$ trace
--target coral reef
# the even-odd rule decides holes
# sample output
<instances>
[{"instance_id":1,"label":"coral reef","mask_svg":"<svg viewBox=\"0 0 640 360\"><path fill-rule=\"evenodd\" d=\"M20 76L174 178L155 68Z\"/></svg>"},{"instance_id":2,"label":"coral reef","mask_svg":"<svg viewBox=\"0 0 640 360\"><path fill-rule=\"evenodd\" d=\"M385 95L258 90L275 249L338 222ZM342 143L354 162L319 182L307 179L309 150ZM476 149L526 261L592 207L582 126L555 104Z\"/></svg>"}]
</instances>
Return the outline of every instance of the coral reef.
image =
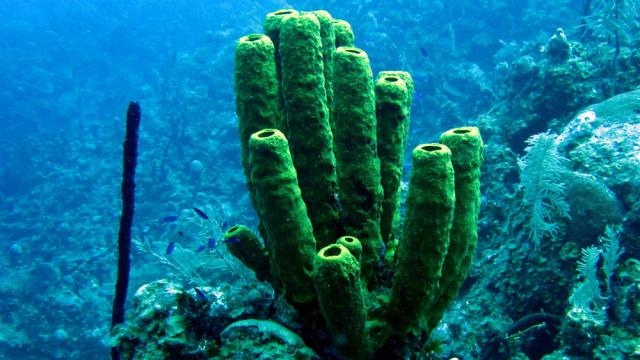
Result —
<instances>
[{"instance_id":1,"label":"coral reef","mask_svg":"<svg viewBox=\"0 0 640 360\"><path fill-rule=\"evenodd\" d=\"M563 197L569 208L571 217L556 217L557 235L544 235L538 251L528 235L531 218L525 215L523 202L526 185L530 178L521 177L521 187L513 188L512 195L500 197L511 204L505 219L505 234L492 230L496 240L484 236L484 246L499 239L510 239L505 243L495 243L482 251L485 255L477 264L480 268L495 267L478 278L467 296L476 298L488 290L494 294L490 301L479 299L479 304L466 310L477 313L472 317L489 317L496 319L483 325L494 329L496 335L478 340L482 351L477 353L486 359L519 356L549 359L588 356L610 352L619 358L636 356L637 343L629 334L635 326L635 320L626 323L623 319L635 319L635 305L626 298L637 282L635 271L637 260L637 193L629 189L635 178L636 167L628 165L637 160L637 131L637 90L612 97L602 102L586 106L568 119L553 141L556 156L567 158L555 184L562 183L565 188ZM512 319L513 326L537 313L542 309L549 316L559 318L557 325L541 321L523 331L510 334L508 318ZM611 226L621 226L615 236L618 242L617 248L625 247L625 252L614 251L598 260L610 242ZM449 329L437 329L433 337L438 339L452 332L456 319L447 317ZM489 161L510 162L515 163L515 159L488 151ZM590 317L571 311L577 305L598 312ZM589 275L592 296L583 288L577 295L573 295L586 278L585 274ZM604 270L604 263L612 263L613 258L620 264L615 271ZM589 264L591 271L580 265L580 282L575 277L577 264ZM485 195L495 198L500 192L488 186ZM480 234L486 234L481 219ZM544 174L547 169L535 172ZM581 256L581 248L587 255Z\"/></svg>"},{"instance_id":2,"label":"coral reef","mask_svg":"<svg viewBox=\"0 0 640 360\"><path fill-rule=\"evenodd\" d=\"M235 322L224 329L221 334L221 340L224 345L220 349L220 357L224 359L236 359L239 357L254 357L259 359L266 358L311 360L312 359L320 359L318 355L305 345L303 340L296 334L284 326L276 322L268 320L264 320L249 319Z\"/></svg>"},{"instance_id":3,"label":"coral reef","mask_svg":"<svg viewBox=\"0 0 640 360\"><path fill-rule=\"evenodd\" d=\"M1 2L0 93L0 159L0 262L5 270L0 276L0 357L8 359L101 359L109 351L109 313L113 287L117 226L123 107L133 98L144 107L138 179L131 289L164 277L179 285L195 299L199 288L213 302L209 287L227 295L226 300L240 300L258 284L248 268L256 270L256 277L269 282L268 255L245 182L233 99L234 51L238 37L263 30L264 13L283 7L283 1L98 2L85 0L69 2ZM407 0L345 1L292 0L286 3L297 8L323 8L349 19L347 38L338 44L366 49L377 81L390 74L377 73L380 69L401 68L411 72L414 90L407 149L413 149L421 141L434 142L440 132L478 117L486 145L477 251L471 272L424 348L420 334L392 338L380 352L381 357L427 357L473 359L548 358L637 357L637 258L640 234L636 155L636 99L625 95L597 111L594 127L586 126L591 105L640 86L637 5L634 1L441 1ZM531 135L546 132L571 135L558 145L569 171L558 180L565 184L571 218L558 218L559 239L543 238L538 252L531 242L517 163ZM596 245L607 224L623 224L619 242L626 249L611 280L605 326L595 327L568 319L569 297L579 282L575 269L583 248ZM255 303L266 302L268 310L244 314L246 319L272 319L296 332L324 357L337 357L320 317L312 335L282 296L273 304L269 286L256 294ZM384 233L387 194L383 196L381 233L386 249L379 286L391 287L396 240L402 237L402 215L406 210L411 151L405 151L397 205L389 238ZM241 357L238 345L246 344L253 358L288 346L267 327L248 324L246 334L256 341L226 345L223 340L188 338L208 349L213 343L230 351L224 356ZM323 62L328 108L332 102L329 63ZM139 347L163 338L157 331L137 338ZM228 236L221 234L239 220L250 226ZM339 241L357 258L357 245L347 237ZM127 323L135 323L140 308L129 306ZM170 312L176 303L159 301L157 312ZM194 205L209 214L209 222L194 217ZM235 316L243 306L220 309ZM185 315L193 309L184 306L173 309ZM239 247L233 235L252 246ZM385 298L368 296L368 305ZM246 268L225 251L235 252ZM318 16L322 32L331 31ZM297 352L273 353L284 358ZM562 26L565 40L555 31ZM199 322L209 322L203 311ZM378 142L379 158L385 148Z\"/></svg>"},{"instance_id":4,"label":"coral reef","mask_svg":"<svg viewBox=\"0 0 640 360\"><path fill-rule=\"evenodd\" d=\"M639 68L633 65L638 62L638 54L630 43L623 46L620 55L600 51L592 46L576 40L565 34L564 30L559 29L544 43L531 44L523 48L519 57L508 62L503 62L497 65L497 75L503 80L496 90L498 97L504 100L493 111L497 118L510 119L504 122L498 122L507 142L515 151L521 151L524 146L524 140L549 128L560 131L564 120L571 117L575 112L591 103L598 102L616 94L634 89ZM612 67L612 62L618 65Z\"/></svg>"},{"instance_id":5,"label":"coral reef","mask_svg":"<svg viewBox=\"0 0 640 360\"><path fill-rule=\"evenodd\" d=\"M270 311L269 306L273 300L271 288L262 285L241 287L231 287L227 286L184 288L178 284L165 280L160 280L145 285L137 290L133 298L133 307L131 311L136 315L123 325L116 327L115 339L122 357L126 359L157 359L180 358L207 359L221 356L222 349L219 345L227 327L245 319L266 317ZM233 351L233 340L224 343L229 346L224 352L228 357Z\"/></svg>"}]
</instances>

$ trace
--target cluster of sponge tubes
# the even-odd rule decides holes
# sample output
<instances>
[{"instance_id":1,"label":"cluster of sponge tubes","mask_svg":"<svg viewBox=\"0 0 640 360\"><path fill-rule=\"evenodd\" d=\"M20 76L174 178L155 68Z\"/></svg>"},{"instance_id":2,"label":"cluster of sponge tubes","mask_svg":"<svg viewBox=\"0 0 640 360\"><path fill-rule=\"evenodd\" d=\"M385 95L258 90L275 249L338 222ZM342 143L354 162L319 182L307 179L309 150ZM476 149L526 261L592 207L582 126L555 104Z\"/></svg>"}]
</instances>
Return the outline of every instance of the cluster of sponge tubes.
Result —
<instances>
[{"instance_id":1,"label":"cluster of sponge tubes","mask_svg":"<svg viewBox=\"0 0 640 360\"><path fill-rule=\"evenodd\" d=\"M392 336L419 329L428 334L437 324L468 274L477 241L477 220L479 205L479 178L482 159L482 140L476 127L457 128L443 133L439 143L419 145L412 152L412 169L403 223L400 227L399 194L405 145L407 141L413 86L411 75L402 71L384 71L374 80L367 54L354 46L354 35L348 22L333 19L326 11L300 12L288 9L267 14L264 34L248 35L238 40L235 57L235 89L243 165L252 203L260 219L259 232L264 242L246 226L236 224L224 236L240 240L227 242L230 252L255 272L259 280L271 282L304 317L321 314L337 349L347 358L360 359L370 357ZM384 274L391 274L391 282L385 280Z\"/></svg>"}]
</instances>

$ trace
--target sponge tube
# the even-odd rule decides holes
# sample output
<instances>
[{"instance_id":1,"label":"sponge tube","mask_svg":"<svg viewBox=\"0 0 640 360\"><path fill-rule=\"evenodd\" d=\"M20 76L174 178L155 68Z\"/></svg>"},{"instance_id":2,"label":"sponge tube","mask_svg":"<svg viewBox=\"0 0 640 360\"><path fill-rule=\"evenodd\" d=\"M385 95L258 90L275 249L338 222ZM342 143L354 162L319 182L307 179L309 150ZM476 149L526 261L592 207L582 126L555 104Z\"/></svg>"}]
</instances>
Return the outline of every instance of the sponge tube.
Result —
<instances>
[{"instance_id":1,"label":"sponge tube","mask_svg":"<svg viewBox=\"0 0 640 360\"><path fill-rule=\"evenodd\" d=\"M280 113L277 100L278 86L278 81L276 73L275 51L273 43L267 35L253 34L242 37L237 43L235 55L235 67L234 72L235 80L236 110L239 120L239 126L243 165L247 166L248 156L247 149L250 135L255 132L267 128L276 128L280 121Z\"/></svg>"},{"instance_id":2,"label":"sponge tube","mask_svg":"<svg viewBox=\"0 0 640 360\"><path fill-rule=\"evenodd\" d=\"M339 208L336 195L337 191L336 165L333 149L333 139L329 122L329 111L327 106L324 76L323 57L320 24L316 16L310 12L297 15L289 15L283 19L280 32L280 51L282 70L282 84L287 125L287 135L303 199L307 205L308 215L313 225L314 235L320 247L334 242L336 238L336 227L339 217Z\"/></svg>"},{"instance_id":3,"label":"sponge tube","mask_svg":"<svg viewBox=\"0 0 640 360\"><path fill-rule=\"evenodd\" d=\"M360 262L362 250L362 246L359 240L352 236L341 236L335 243L345 246L354 257Z\"/></svg>"},{"instance_id":4,"label":"sponge tube","mask_svg":"<svg viewBox=\"0 0 640 360\"><path fill-rule=\"evenodd\" d=\"M313 261L315 254L315 242L311 223L306 212L306 207L302 199L286 138L281 132L275 129L266 129L253 134L250 139L250 158L251 176L256 192L256 204L268 238L267 245L269 249L271 269L273 276L284 285L285 295L294 304L309 303L315 301L315 290L312 283Z\"/></svg>"},{"instance_id":5,"label":"sponge tube","mask_svg":"<svg viewBox=\"0 0 640 360\"><path fill-rule=\"evenodd\" d=\"M227 230L224 235L225 243L229 252L242 262L246 266L255 272L256 278L260 281L271 281L270 273L268 252L254 232L244 225L235 225Z\"/></svg>"},{"instance_id":6,"label":"sponge tube","mask_svg":"<svg viewBox=\"0 0 640 360\"><path fill-rule=\"evenodd\" d=\"M414 90L414 83L413 79L409 73L405 71L399 71L381 71L378 75L379 78L386 76L392 76L401 78L405 83L407 87L407 108L409 113L407 117L410 117L411 110ZM404 125L404 144L406 144L409 134L409 126L410 124L408 120Z\"/></svg>"},{"instance_id":7,"label":"sponge tube","mask_svg":"<svg viewBox=\"0 0 640 360\"><path fill-rule=\"evenodd\" d=\"M413 150L413 169L407 201L407 210L405 223L397 254L397 265L393 280L392 292L388 310L388 320L396 333L403 333L415 325L424 306L429 306L437 295L438 283L448 246L454 211L455 196L454 191L454 171L451 162L451 151L443 144L423 144Z\"/></svg>"},{"instance_id":8,"label":"sponge tube","mask_svg":"<svg viewBox=\"0 0 640 360\"><path fill-rule=\"evenodd\" d=\"M296 10L290 9L282 9L267 14L263 26L265 34L271 39L274 45L275 53L276 70L278 83L278 103L281 109L284 105L281 85L282 73L279 48L280 42L280 34L282 23L287 16L299 14ZM277 128L286 133L286 128L284 122L277 127Z\"/></svg>"},{"instance_id":9,"label":"sponge tube","mask_svg":"<svg viewBox=\"0 0 640 360\"><path fill-rule=\"evenodd\" d=\"M265 128L277 128L281 122L281 115L278 100L278 83L273 43L267 36L260 34L253 34L242 37L236 45L234 74L235 80L236 110L239 121L239 127L242 164L251 200L256 210L255 193L250 175L248 146L251 134Z\"/></svg>"},{"instance_id":10,"label":"sponge tube","mask_svg":"<svg viewBox=\"0 0 640 360\"><path fill-rule=\"evenodd\" d=\"M320 250L317 254L315 261L315 283L321 310L334 341L336 348L344 355L353 359L362 358L364 349L364 328L366 316L362 292L359 285L360 265L356 259L347 248L339 244L332 244Z\"/></svg>"},{"instance_id":11,"label":"sponge tube","mask_svg":"<svg viewBox=\"0 0 640 360\"><path fill-rule=\"evenodd\" d=\"M334 130L332 117L333 105L333 87L334 65L334 60L336 48L335 45L335 33L332 16L326 10L318 10L312 12L317 18L319 22L322 42L322 48L324 72L325 88L326 92L327 106L329 110L329 122L333 131Z\"/></svg>"},{"instance_id":12,"label":"sponge tube","mask_svg":"<svg viewBox=\"0 0 640 360\"><path fill-rule=\"evenodd\" d=\"M334 19L333 23L335 34L335 44L336 48L343 47L353 47L355 38L354 33L350 24L346 20Z\"/></svg>"},{"instance_id":13,"label":"sponge tube","mask_svg":"<svg viewBox=\"0 0 640 360\"><path fill-rule=\"evenodd\" d=\"M408 87L404 80L398 76L392 75L385 75L378 78L375 89L376 93L377 139L377 151L380 159L381 173L381 183L384 195L382 205L381 234L383 241L387 242L391 233L394 217L399 201L399 188L403 170L403 163L405 139L405 127L408 126L409 118Z\"/></svg>"},{"instance_id":14,"label":"sponge tube","mask_svg":"<svg viewBox=\"0 0 640 360\"><path fill-rule=\"evenodd\" d=\"M455 184L456 198L455 213L451 233L449 251L445 260L438 299L431 310L424 315L428 329L433 329L440 320L446 309L457 295L470 270L477 243L477 221L480 204L480 170L483 159L483 143L478 127L462 127L449 130L441 135L441 142L449 146L452 152L452 161L455 172Z\"/></svg>"},{"instance_id":15,"label":"sponge tube","mask_svg":"<svg viewBox=\"0 0 640 360\"><path fill-rule=\"evenodd\" d=\"M363 278L369 282L373 277L374 271L381 254L382 242L380 231L381 204L383 195L380 177L380 164L377 155L375 100L373 78L368 57L365 52L357 48L341 47L336 52L334 70L336 75L334 79L335 102L334 117L336 131L334 137L334 142L337 164L338 184L345 233L357 237L362 243L363 249L361 266Z\"/></svg>"}]
</instances>

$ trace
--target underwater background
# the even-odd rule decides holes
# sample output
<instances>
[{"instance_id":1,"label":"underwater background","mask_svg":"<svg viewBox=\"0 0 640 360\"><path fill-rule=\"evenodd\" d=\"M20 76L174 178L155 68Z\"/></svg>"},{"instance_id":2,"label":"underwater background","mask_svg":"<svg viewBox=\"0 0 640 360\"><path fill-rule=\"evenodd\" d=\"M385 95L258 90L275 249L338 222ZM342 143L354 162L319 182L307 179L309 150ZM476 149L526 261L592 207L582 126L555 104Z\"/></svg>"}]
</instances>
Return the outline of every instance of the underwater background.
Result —
<instances>
[{"instance_id":1,"label":"underwater background","mask_svg":"<svg viewBox=\"0 0 640 360\"><path fill-rule=\"evenodd\" d=\"M131 274L127 307L130 334L119 338L134 359L157 358L179 338L184 344L167 358L339 358L334 349L306 344L294 336L295 328L239 330L227 337L227 350L219 335L230 325L246 319L272 319L288 326L291 316L272 289L228 253L223 234L234 223L258 226L243 174L234 95L234 54L237 40L246 34L261 33L265 14L281 9L324 10L352 24L356 45L368 53L374 75L383 70L403 70L411 73L415 85L402 189L406 189L411 171L410 152L417 144L436 142L443 131L460 126L479 126L484 141L478 247L469 277L428 341L418 338L398 346L397 358L442 359L640 359L640 89L640 3L625 0L547 1L432 1L410 0L329 1L183 0L90 1L0 0L0 291L0 359L107 359L112 345L110 321L116 271L124 115L129 101L138 101L142 107ZM174 293L190 294L207 305L185 305L189 314L180 318L144 312L178 307ZM184 317L199 317L203 328L184 330Z\"/></svg>"}]
</instances>

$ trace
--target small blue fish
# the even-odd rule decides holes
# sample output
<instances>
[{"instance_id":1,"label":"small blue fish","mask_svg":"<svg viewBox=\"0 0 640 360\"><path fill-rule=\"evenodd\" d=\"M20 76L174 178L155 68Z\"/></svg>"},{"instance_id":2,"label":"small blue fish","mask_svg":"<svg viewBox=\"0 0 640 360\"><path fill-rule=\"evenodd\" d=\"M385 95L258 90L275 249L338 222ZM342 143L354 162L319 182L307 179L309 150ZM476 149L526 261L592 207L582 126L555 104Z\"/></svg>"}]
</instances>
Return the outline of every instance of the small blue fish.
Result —
<instances>
[{"instance_id":1,"label":"small blue fish","mask_svg":"<svg viewBox=\"0 0 640 360\"><path fill-rule=\"evenodd\" d=\"M174 250L176 245L175 241L171 241L168 245L166 249L166 255L171 255Z\"/></svg>"},{"instance_id":2,"label":"small blue fish","mask_svg":"<svg viewBox=\"0 0 640 360\"><path fill-rule=\"evenodd\" d=\"M184 232L182 231L178 231L177 234L181 237L185 236L184 235Z\"/></svg>"},{"instance_id":3,"label":"small blue fish","mask_svg":"<svg viewBox=\"0 0 640 360\"><path fill-rule=\"evenodd\" d=\"M206 248L206 246L204 245L200 245L196 250L197 253L199 253L205 250Z\"/></svg>"},{"instance_id":4,"label":"small blue fish","mask_svg":"<svg viewBox=\"0 0 640 360\"><path fill-rule=\"evenodd\" d=\"M203 291L196 287L194 289L198 297L201 301L207 301L207 299L206 295Z\"/></svg>"},{"instance_id":5,"label":"small blue fish","mask_svg":"<svg viewBox=\"0 0 640 360\"><path fill-rule=\"evenodd\" d=\"M222 228L223 230L227 228L229 224L229 222L230 221L226 220L222 223L221 229Z\"/></svg>"},{"instance_id":6,"label":"small blue fish","mask_svg":"<svg viewBox=\"0 0 640 360\"><path fill-rule=\"evenodd\" d=\"M229 237L231 238L227 238L221 241L224 243L229 244L235 244L240 242L240 239L237 237Z\"/></svg>"},{"instance_id":7,"label":"small blue fish","mask_svg":"<svg viewBox=\"0 0 640 360\"><path fill-rule=\"evenodd\" d=\"M193 207L194 212L200 217L205 220L208 220L209 218L207 214L201 210L195 207Z\"/></svg>"},{"instance_id":8,"label":"small blue fish","mask_svg":"<svg viewBox=\"0 0 640 360\"><path fill-rule=\"evenodd\" d=\"M217 243L216 239L212 237L208 239L208 241L207 245L208 249L214 249L216 247Z\"/></svg>"},{"instance_id":9,"label":"small blue fish","mask_svg":"<svg viewBox=\"0 0 640 360\"><path fill-rule=\"evenodd\" d=\"M175 221L178 219L178 216L174 215L171 215L163 217L160 221L161 224L174 222Z\"/></svg>"}]
</instances>

